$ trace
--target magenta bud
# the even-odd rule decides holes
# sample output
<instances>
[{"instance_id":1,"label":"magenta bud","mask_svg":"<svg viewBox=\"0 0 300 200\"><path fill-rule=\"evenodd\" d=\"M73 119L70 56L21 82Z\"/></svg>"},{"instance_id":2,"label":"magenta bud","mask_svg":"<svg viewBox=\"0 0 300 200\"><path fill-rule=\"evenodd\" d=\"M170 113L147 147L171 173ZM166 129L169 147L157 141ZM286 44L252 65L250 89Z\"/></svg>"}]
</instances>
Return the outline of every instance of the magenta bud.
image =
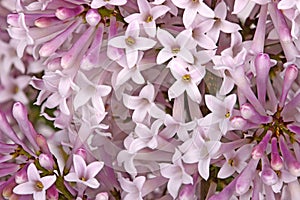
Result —
<instances>
[{"instance_id":1,"label":"magenta bud","mask_svg":"<svg viewBox=\"0 0 300 200\"><path fill-rule=\"evenodd\" d=\"M13 181L10 181L5 183L6 184L3 189L2 192L2 196L6 199L10 199L10 198L13 194L13 189L16 185L17 184Z\"/></svg>"},{"instance_id":2,"label":"magenta bud","mask_svg":"<svg viewBox=\"0 0 300 200\"><path fill-rule=\"evenodd\" d=\"M245 193L249 190L251 183L254 177L255 171L256 173L256 168L259 160L257 160L251 159L246 168L242 171L240 175L237 179L236 186L235 186L237 195L238 194L241 195Z\"/></svg>"},{"instance_id":3,"label":"magenta bud","mask_svg":"<svg viewBox=\"0 0 300 200\"><path fill-rule=\"evenodd\" d=\"M43 153L39 155L39 162L42 167L50 171L53 170L54 162L53 158L46 154Z\"/></svg>"},{"instance_id":4,"label":"magenta bud","mask_svg":"<svg viewBox=\"0 0 300 200\"><path fill-rule=\"evenodd\" d=\"M263 123L269 123L272 119L271 117L267 116L263 116L259 114L251 104L247 103L246 103L242 105L240 109L241 115L243 118L248 120L254 123L260 124Z\"/></svg>"},{"instance_id":5,"label":"magenta bud","mask_svg":"<svg viewBox=\"0 0 300 200\"><path fill-rule=\"evenodd\" d=\"M258 99L260 102L264 104L265 102L267 87L267 83L269 75L270 67L271 67L271 63L269 55L265 53L259 53L256 57L254 65L255 65L256 73L256 81L257 83L256 88L257 86Z\"/></svg>"},{"instance_id":6,"label":"magenta bud","mask_svg":"<svg viewBox=\"0 0 300 200\"><path fill-rule=\"evenodd\" d=\"M191 200L195 199L195 186L191 184L187 184L189 185L184 185L180 191L178 196L178 200Z\"/></svg>"},{"instance_id":7,"label":"magenta bud","mask_svg":"<svg viewBox=\"0 0 300 200\"><path fill-rule=\"evenodd\" d=\"M7 22L8 24L13 26L15 27L19 27L19 15L21 14L8 14L7 17Z\"/></svg>"},{"instance_id":8,"label":"magenta bud","mask_svg":"<svg viewBox=\"0 0 300 200\"><path fill-rule=\"evenodd\" d=\"M59 194L55 185L52 185L48 190L47 188L47 192L46 195L47 199L52 200L58 200L59 198Z\"/></svg>"},{"instance_id":9,"label":"magenta bud","mask_svg":"<svg viewBox=\"0 0 300 200\"><path fill-rule=\"evenodd\" d=\"M100 14L99 14L98 10L94 9L89 9L88 12L87 12L85 17L88 24L92 26L95 26L100 22L101 18Z\"/></svg>"},{"instance_id":10,"label":"magenta bud","mask_svg":"<svg viewBox=\"0 0 300 200\"><path fill-rule=\"evenodd\" d=\"M18 171L15 175L15 181L18 185L19 184L26 182L28 180L27 175L27 167L23 167L22 169Z\"/></svg>"},{"instance_id":11,"label":"magenta bud","mask_svg":"<svg viewBox=\"0 0 300 200\"><path fill-rule=\"evenodd\" d=\"M58 19L63 20L71 18L76 16L77 15L78 15L84 11L84 7L82 6L78 6L74 8L69 8L61 7L57 9L55 14Z\"/></svg>"}]
</instances>

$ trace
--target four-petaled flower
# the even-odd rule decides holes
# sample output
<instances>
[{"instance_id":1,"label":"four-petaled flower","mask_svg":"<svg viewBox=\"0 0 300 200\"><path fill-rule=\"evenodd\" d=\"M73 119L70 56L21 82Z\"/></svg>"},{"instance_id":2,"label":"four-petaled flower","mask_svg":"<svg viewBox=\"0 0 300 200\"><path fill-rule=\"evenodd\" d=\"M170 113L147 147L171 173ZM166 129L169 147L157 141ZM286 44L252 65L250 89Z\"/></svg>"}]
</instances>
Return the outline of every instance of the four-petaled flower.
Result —
<instances>
[{"instance_id":1,"label":"four-petaled flower","mask_svg":"<svg viewBox=\"0 0 300 200\"><path fill-rule=\"evenodd\" d=\"M28 180L29 181L16 186L12 191L16 194L22 195L33 194L33 199L44 200L46 200L46 190L52 186L56 180L56 175L53 175L41 177L34 163L31 163L28 167L27 172Z\"/></svg>"},{"instance_id":2,"label":"four-petaled flower","mask_svg":"<svg viewBox=\"0 0 300 200\"><path fill-rule=\"evenodd\" d=\"M101 185L95 177L100 171L103 167L104 163L99 161L95 161L86 166L86 163L82 157L74 153L73 158L74 172L71 172L64 177L65 180L69 182L73 182L80 183L94 189L98 188Z\"/></svg>"},{"instance_id":3,"label":"four-petaled flower","mask_svg":"<svg viewBox=\"0 0 300 200\"><path fill-rule=\"evenodd\" d=\"M131 68L137 63L138 59L138 50L147 50L153 47L156 43L157 42L153 40L148 38L143 37L139 37L140 30L138 21L132 21L128 26L124 36L115 37L110 40L109 39L108 45L119 48L125 48L127 63L128 63L128 67Z\"/></svg>"}]
</instances>

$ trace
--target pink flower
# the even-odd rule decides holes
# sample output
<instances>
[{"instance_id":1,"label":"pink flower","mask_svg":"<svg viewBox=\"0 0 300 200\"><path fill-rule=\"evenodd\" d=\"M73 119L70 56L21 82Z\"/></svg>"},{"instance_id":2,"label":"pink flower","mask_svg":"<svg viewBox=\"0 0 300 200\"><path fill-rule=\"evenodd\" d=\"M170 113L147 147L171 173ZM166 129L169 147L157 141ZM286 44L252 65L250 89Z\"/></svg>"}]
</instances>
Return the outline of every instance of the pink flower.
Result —
<instances>
[{"instance_id":1,"label":"pink flower","mask_svg":"<svg viewBox=\"0 0 300 200\"><path fill-rule=\"evenodd\" d=\"M91 163L87 166L84 160L81 156L74 154L73 156L73 160L74 172L71 172L64 177L66 181L80 183L94 189L98 188L101 185L95 177L100 171L103 167L105 163L97 161Z\"/></svg>"},{"instance_id":2,"label":"pink flower","mask_svg":"<svg viewBox=\"0 0 300 200\"><path fill-rule=\"evenodd\" d=\"M157 64L161 64L174 57L178 57L189 63L193 63L194 62L194 58L191 52L189 51L194 47L189 45L189 41L190 41L192 35L191 31L187 30L185 30L179 33L175 38L167 31L159 28L157 32L157 38L164 48L161 50L157 56L157 61L156 59Z\"/></svg>"},{"instance_id":3,"label":"pink flower","mask_svg":"<svg viewBox=\"0 0 300 200\"><path fill-rule=\"evenodd\" d=\"M189 27L193 22L198 12L201 16L212 18L214 17L214 13L211 9L211 8L206 5L203 1L204 0L192 0L194 1L188 0L172 0L172 1L176 6L180 8L185 9L183 15L183 23L185 27Z\"/></svg>"},{"instance_id":4,"label":"pink flower","mask_svg":"<svg viewBox=\"0 0 300 200\"><path fill-rule=\"evenodd\" d=\"M137 0L138 5L140 13L135 13L130 15L124 19L126 22L130 23L135 20L136 20L140 23L138 24L142 24L146 33L151 37L155 37L156 31L156 25L155 20L163 15L170 10L170 8L166 6L163 5L151 7L148 1L144 0Z\"/></svg>"},{"instance_id":5,"label":"pink flower","mask_svg":"<svg viewBox=\"0 0 300 200\"><path fill-rule=\"evenodd\" d=\"M28 167L27 172L28 178L28 182L26 182L16 186L13 190L13 192L20 195L33 194L33 199L44 200L46 200L46 190L52 185L53 185L56 180L56 175L46 176L45 176L41 178L39 173L36 167L32 162Z\"/></svg>"},{"instance_id":6,"label":"pink flower","mask_svg":"<svg viewBox=\"0 0 300 200\"><path fill-rule=\"evenodd\" d=\"M133 181L131 181L120 176L119 179L118 179L122 188L123 190L124 188L124 197L121 199L126 200L143 200L142 195L142 189L144 184L146 180L147 179L143 176L136 177Z\"/></svg>"},{"instance_id":7,"label":"pink flower","mask_svg":"<svg viewBox=\"0 0 300 200\"><path fill-rule=\"evenodd\" d=\"M169 64L171 71L173 75L176 79L175 83L170 87L168 91L168 95L170 100L174 98L178 97L181 95L186 91L189 97L194 101L198 103L200 103L202 98L199 90L197 86L201 81L203 78L205 74L205 68L201 66L197 68L189 65L181 60L182 59L173 59ZM185 69L188 68L189 70Z\"/></svg>"},{"instance_id":8,"label":"pink flower","mask_svg":"<svg viewBox=\"0 0 300 200\"><path fill-rule=\"evenodd\" d=\"M124 36L115 37L110 40L109 39L108 45L119 48L124 49L125 47L126 56L129 69L130 68L131 68L137 63L138 59L138 50L147 50L153 47L156 43L157 42L153 40L148 38L143 37L139 37L140 30L139 25L137 21L132 21L128 26Z\"/></svg>"}]
</instances>

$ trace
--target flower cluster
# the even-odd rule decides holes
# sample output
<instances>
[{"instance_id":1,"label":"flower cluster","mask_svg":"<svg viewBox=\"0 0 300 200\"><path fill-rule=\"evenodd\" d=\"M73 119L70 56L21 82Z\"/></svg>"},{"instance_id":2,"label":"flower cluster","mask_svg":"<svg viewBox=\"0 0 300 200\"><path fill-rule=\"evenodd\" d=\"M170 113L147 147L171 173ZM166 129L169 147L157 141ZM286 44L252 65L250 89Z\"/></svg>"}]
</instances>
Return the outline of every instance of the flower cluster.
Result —
<instances>
[{"instance_id":1,"label":"flower cluster","mask_svg":"<svg viewBox=\"0 0 300 200\"><path fill-rule=\"evenodd\" d=\"M173 199L186 200L207 199L211 200L250 199L298 199L300 195L300 99L300 40L300 4L296 0L103 0L0 0L0 19L3 26L0 33L0 89L0 190L4 199L56 199L139 200L146 199L169 200Z\"/></svg>"}]
</instances>

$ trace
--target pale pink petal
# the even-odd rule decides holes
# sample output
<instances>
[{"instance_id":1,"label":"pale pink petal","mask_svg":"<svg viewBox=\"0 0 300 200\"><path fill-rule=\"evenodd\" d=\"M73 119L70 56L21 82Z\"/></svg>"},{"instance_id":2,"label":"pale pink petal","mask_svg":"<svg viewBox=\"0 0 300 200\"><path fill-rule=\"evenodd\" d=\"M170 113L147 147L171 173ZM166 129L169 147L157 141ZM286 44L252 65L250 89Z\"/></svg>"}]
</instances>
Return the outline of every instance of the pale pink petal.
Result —
<instances>
[{"instance_id":1,"label":"pale pink petal","mask_svg":"<svg viewBox=\"0 0 300 200\"><path fill-rule=\"evenodd\" d=\"M144 50L142 51L150 49L155 46L156 43L157 42L151 39L142 37L138 37L137 39L136 37L136 44L139 44L134 47L139 50Z\"/></svg>"},{"instance_id":2,"label":"pale pink petal","mask_svg":"<svg viewBox=\"0 0 300 200\"><path fill-rule=\"evenodd\" d=\"M170 52L171 51L165 48L164 48L161 50L160 51L157 56L156 62L158 63L156 64L162 64L174 56L174 54Z\"/></svg>"},{"instance_id":3,"label":"pale pink petal","mask_svg":"<svg viewBox=\"0 0 300 200\"><path fill-rule=\"evenodd\" d=\"M202 99L202 97L198 88L195 84L191 83L187 84L189 85L186 89L188 96L195 102L200 103Z\"/></svg>"},{"instance_id":4,"label":"pale pink petal","mask_svg":"<svg viewBox=\"0 0 300 200\"><path fill-rule=\"evenodd\" d=\"M227 161L226 161L222 167L221 168L218 174L218 178L224 179L232 175L235 171L233 167L229 165Z\"/></svg>"},{"instance_id":5,"label":"pale pink petal","mask_svg":"<svg viewBox=\"0 0 300 200\"><path fill-rule=\"evenodd\" d=\"M123 94L123 102L126 107L133 110L134 109L135 109L140 106L142 102L140 97L127 95L128 94Z\"/></svg>"},{"instance_id":6,"label":"pale pink petal","mask_svg":"<svg viewBox=\"0 0 300 200\"><path fill-rule=\"evenodd\" d=\"M191 8L193 9L185 9L184 13L183 14L183 23L186 28L190 27L190 26L193 22L195 18L197 13L197 9L195 8Z\"/></svg>"},{"instance_id":7,"label":"pale pink petal","mask_svg":"<svg viewBox=\"0 0 300 200\"><path fill-rule=\"evenodd\" d=\"M138 176L140 177L135 178L133 182L136 186L139 191L141 191L144 184L146 180L147 179L143 176Z\"/></svg>"},{"instance_id":8,"label":"pale pink petal","mask_svg":"<svg viewBox=\"0 0 300 200\"><path fill-rule=\"evenodd\" d=\"M214 113L224 112L224 107L223 102L214 96L212 95L205 95L205 101L208 108L210 110Z\"/></svg>"},{"instance_id":9,"label":"pale pink petal","mask_svg":"<svg viewBox=\"0 0 300 200\"><path fill-rule=\"evenodd\" d=\"M140 84L144 84L145 82L144 78L140 72L139 70L135 70L134 73L131 78L135 83Z\"/></svg>"},{"instance_id":10,"label":"pale pink petal","mask_svg":"<svg viewBox=\"0 0 300 200\"><path fill-rule=\"evenodd\" d=\"M43 189L46 190L55 183L56 179L56 175L51 175L53 176L46 176L41 178L40 180L42 183L44 187Z\"/></svg>"},{"instance_id":11,"label":"pale pink petal","mask_svg":"<svg viewBox=\"0 0 300 200\"><path fill-rule=\"evenodd\" d=\"M217 5L215 9L215 13L216 17L220 18L221 19L225 19L227 15L227 7L225 2L223 1L221 2Z\"/></svg>"},{"instance_id":12,"label":"pale pink petal","mask_svg":"<svg viewBox=\"0 0 300 200\"><path fill-rule=\"evenodd\" d=\"M240 26L234 23L224 20L222 20L220 26L221 31L227 33L233 33L238 31L241 30Z\"/></svg>"},{"instance_id":13,"label":"pale pink petal","mask_svg":"<svg viewBox=\"0 0 300 200\"><path fill-rule=\"evenodd\" d=\"M139 109L138 110L136 109L133 113L132 118L134 122L143 122L146 117L146 116L148 112L148 108L143 108Z\"/></svg>"},{"instance_id":14,"label":"pale pink petal","mask_svg":"<svg viewBox=\"0 0 300 200\"><path fill-rule=\"evenodd\" d=\"M129 48L126 48L126 57L127 63L129 68L131 68L137 63L138 57L138 50Z\"/></svg>"},{"instance_id":15,"label":"pale pink petal","mask_svg":"<svg viewBox=\"0 0 300 200\"><path fill-rule=\"evenodd\" d=\"M24 195L29 194L33 194L35 191L35 187L34 182L26 182L24 183L23 183L14 187L13 192L16 194Z\"/></svg>"},{"instance_id":16,"label":"pale pink petal","mask_svg":"<svg viewBox=\"0 0 300 200\"><path fill-rule=\"evenodd\" d=\"M98 179L92 178L90 179L88 179L88 180L84 182L84 184L91 188L97 189L95 188L97 188L101 185L100 184L97 180Z\"/></svg>"},{"instance_id":17,"label":"pale pink petal","mask_svg":"<svg viewBox=\"0 0 300 200\"><path fill-rule=\"evenodd\" d=\"M119 37L115 37L111 39L108 41L108 45L118 48L125 48L127 46L126 41L125 43L126 37L124 36L117 36Z\"/></svg>"},{"instance_id":18,"label":"pale pink petal","mask_svg":"<svg viewBox=\"0 0 300 200\"><path fill-rule=\"evenodd\" d=\"M195 163L199 162L200 158L200 153L199 149L195 148L191 148L193 149L189 149L188 152L183 155L182 158L185 163Z\"/></svg>"},{"instance_id":19,"label":"pale pink petal","mask_svg":"<svg viewBox=\"0 0 300 200\"><path fill-rule=\"evenodd\" d=\"M152 22L147 22L143 23L143 25L145 32L149 35L147 36L154 37L155 37L156 33L156 26L155 21L150 21Z\"/></svg>"},{"instance_id":20,"label":"pale pink petal","mask_svg":"<svg viewBox=\"0 0 300 200\"><path fill-rule=\"evenodd\" d=\"M234 81L230 78L225 77L223 80L222 84L220 88L220 93L221 95L225 95L227 94L233 89L234 85Z\"/></svg>"},{"instance_id":21,"label":"pale pink petal","mask_svg":"<svg viewBox=\"0 0 300 200\"><path fill-rule=\"evenodd\" d=\"M41 191L33 193L33 199L36 200L46 200L46 191L44 190Z\"/></svg>"},{"instance_id":22,"label":"pale pink petal","mask_svg":"<svg viewBox=\"0 0 300 200\"><path fill-rule=\"evenodd\" d=\"M138 138L139 139L136 139L133 141L131 143L128 150L130 153L134 153L137 152L142 149L146 147L147 147L147 145L143 140Z\"/></svg>"},{"instance_id":23,"label":"pale pink petal","mask_svg":"<svg viewBox=\"0 0 300 200\"><path fill-rule=\"evenodd\" d=\"M192 54L189 50L185 48L181 48L178 54L177 53L178 57L179 57L189 63L193 63L194 62L194 58Z\"/></svg>"},{"instance_id":24,"label":"pale pink petal","mask_svg":"<svg viewBox=\"0 0 300 200\"><path fill-rule=\"evenodd\" d=\"M180 180L180 177L172 177L169 181L167 185L168 191L175 200L178 194L179 188L181 187L182 183Z\"/></svg>"},{"instance_id":25,"label":"pale pink petal","mask_svg":"<svg viewBox=\"0 0 300 200\"><path fill-rule=\"evenodd\" d=\"M65 176L64 179L65 180L69 182L78 182L80 180L78 176L75 172L71 172Z\"/></svg>"},{"instance_id":26,"label":"pale pink petal","mask_svg":"<svg viewBox=\"0 0 300 200\"><path fill-rule=\"evenodd\" d=\"M28 167L27 172L29 182L30 181L36 181L40 180L40 176L38 171L35 165L33 164L35 163L31 163Z\"/></svg>"},{"instance_id":27,"label":"pale pink petal","mask_svg":"<svg viewBox=\"0 0 300 200\"><path fill-rule=\"evenodd\" d=\"M140 92L139 96L142 98L146 99L151 102L154 100L155 96L154 97L155 93L155 89L153 85L151 84L146 84L148 85L144 86Z\"/></svg>"},{"instance_id":28,"label":"pale pink petal","mask_svg":"<svg viewBox=\"0 0 300 200\"><path fill-rule=\"evenodd\" d=\"M209 18L214 18L215 16L215 14L213 10L204 3L200 3L202 4L198 7L198 13L203 16Z\"/></svg>"},{"instance_id":29,"label":"pale pink petal","mask_svg":"<svg viewBox=\"0 0 300 200\"><path fill-rule=\"evenodd\" d=\"M79 179L83 177L85 177L86 168L86 164L83 158L80 156L76 154L74 154L73 157L73 163L75 172L77 175Z\"/></svg>"},{"instance_id":30,"label":"pale pink petal","mask_svg":"<svg viewBox=\"0 0 300 200\"><path fill-rule=\"evenodd\" d=\"M232 14L236 14L241 12L246 6L248 4L249 0L235 0L234 5L234 9L232 13Z\"/></svg>"},{"instance_id":31,"label":"pale pink petal","mask_svg":"<svg viewBox=\"0 0 300 200\"><path fill-rule=\"evenodd\" d=\"M91 163L87 166L86 171L86 178L89 179L95 177L103 167L105 165L103 164L105 163L96 161Z\"/></svg>"},{"instance_id":32,"label":"pale pink petal","mask_svg":"<svg viewBox=\"0 0 300 200\"><path fill-rule=\"evenodd\" d=\"M156 104L153 103L153 105L152 103L149 111L150 116L151 116L158 119L163 119L165 115L165 112L158 107L157 108Z\"/></svg>"},{"instance_id":33,"label":"pale pink petal","mask_svg":"<svg viewBox=\"0 0 300 200\"><path fill-rule=\"evenodd\" d=\"M166 47L170 49L174 46L175 42L175 39L168 31L158 28L157 33L157 38L161 44L165 47Z\"/></svg>"},{"instance_id":34,"label":"pale pink petal","mask_svg":"<svg viewBox=\"0 0 300 200\"><path fill-rule=\"evenodd\" d=\"M168 6L160 5L161 6L156 6L151 9L151 13L153 17L154 21L155 20L159 17L167 13L170 9Z\"/></svg>"},{"instance_id":35,"label":"pale pink petal","mask_svg":"<svg viewBox=\"0 0 300 200\"><path fill-rule=\"evenodd\" d=\"M295 4L296 6L296 2L298 1L292 0L283 0L279 1L279 2L277 6L278 6L278 9L282 9L283 10L292 8Z\"/></svg>"},{"instance_id":36,"label":"pale pink petal","mask_svg":"<svg viewBox=\"0 0 300 200\"><path fill-rule=\"evenodd\" d=\"M87 87L82 89L78 92L74 98L73 103L75 111L76 110L80 107L87 103L91 98L92 96L95 92L95 87L94 89L91 85L90 87Z\"/></svg>"},{"instance_id":37,"label":"pale pink petal","mask_svg":"<svg viewBox=\"0 0 300 200\"><path fill-rule=\"evenodd\" d=\"M143 15L139 13L134 13L124 18L124 21L128 22L126 23L130 23L135 20L136 20L140 22L143 21Z\"/></svg>"},{"instance_id":38,"label":"pale pink petal","mask_svg":"<svg viewBox=\"0 0 300 200\"><path fill-rule=\"evenodd\" d=\"M91 8L92 8L96 9L104 6L108 3L103 0L93 0L91 3Z\"/></svg>"},{"instance_id":39,"label":"pale pink petal","mask_svg":"<svg viewBox=\"0 0 300 200\"><path fill-rule=\"evenodd\" d=\"M118 6L123 5L127 3L127 0L111 0L107 2L112 5L117 5Z\"/></svg>"},{"instance_id":40,"label":"pale pink petal","mask_svg":"<svg viewBox=\"0 0 300 200\"><path fill-rule=\"evenodd\" d=\"M128 26L125 33L126 38L130 36L131 37L135 39L136 38L139 36L140 29L139 26L139 22L135 21L132 21Z\"/></svg>"},{"instance_id":41,"label":"pale pink petal","mask_svg":"<svg viewBox=\"0 0 300 200\"><path fill-rule=\"evenodd\" d=\"M186 89L186 85L183 81L179 80L177 81L169 88L168 93L169 100L173 99L174 98L178 97L182 94L183 94Z\"/></svg>"},{"instance_id":42,"label":"pale pink petal","mask_svg":"<svg viewBox=\"0 0 300 200\"><path fill-rule=\"evenodd\" d=\"M140 13L147 14L149 14L151 9L149 2L145 0L137 0L137 2L139 9Z\"/></svg>"},{"instance_id":43,"label":"pale pink petal","mask_svg":"<svg viewBox=\"0 0 300 200\"><path fill-rule=\"evenodd\" d=\"M198 164L198 170L200 175L206 180L209 178L209 173L210 159L203 159L205 160L200 160Z\"/></svg>"}]
</instances>

